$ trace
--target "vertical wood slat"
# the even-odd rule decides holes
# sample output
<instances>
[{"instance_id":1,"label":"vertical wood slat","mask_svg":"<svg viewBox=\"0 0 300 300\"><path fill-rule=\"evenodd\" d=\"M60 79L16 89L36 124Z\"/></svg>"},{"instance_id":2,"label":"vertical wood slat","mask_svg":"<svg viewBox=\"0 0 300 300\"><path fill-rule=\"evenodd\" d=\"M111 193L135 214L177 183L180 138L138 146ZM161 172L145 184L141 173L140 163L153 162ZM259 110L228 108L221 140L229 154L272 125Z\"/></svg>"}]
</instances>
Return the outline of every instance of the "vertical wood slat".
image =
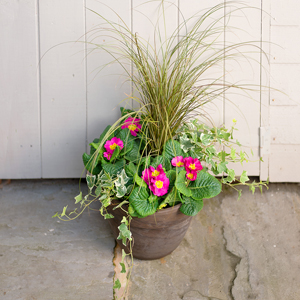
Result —
<instances>
[{"instance_id":1,"label":"vertical wood slat","mask_svg":"<svg viewBox=\"0 0 300 300\"><path fill-rule=\"evenodd\" d=\"M41 174L40 147L39 101L38 76L38 71L37 67L38 59L38 51L37 32L38 20L36 10L36 0L24 1L11 0L4 3L1 0L0 7L0 38L1 42L0 51L0 116L1 123L0 130L0 178L4 179L15 178L40 178Z\"/></svg>"},{"instance_id":2,"label":"vertical wood slat","mask_svg":"<svg viewBox=\"0 0 300 300\"><path fill-rule=\"evenodd\" d=\"M270 87L270 24L270 10L271 0L262 0L262 31L261 35L262 42L261 46L264 53L261 53L261 123L261 127L267 128L270 126L269 113L270 89L267 87ZM266 181L269 176L269 157L270 157L268 149L269 145L264 143L264 145L260 144L260 154L263 160L260 163L260 180ZM261 140L266 137L261 136ZM261 132L265 131L262 128Z\"/></svg>"},{"instance_id":3,"label":"vertical wood slat","mask_svg":"<svg viewBox=\"0 0 300 300\"><path fill-rule=\"evenodd\" d=\"M260 116L260 51L250 46L240 48L240 51L245 54L248 58L238 57L236 62L231 60L226 62L226 68L225 81L239 85L250 84L258 92L247 91L247 94L236 90L232 90L226 93L225 111L225 124L228 128L232 124L232 120L236 118L238 131L234 133L234 137L245 147L240 148L248 153L250 162L240 167L235 166L235 168L240 175L242 170L246 169L248 175L259 175L259 138ZM241 43L251 41L257 41L252 43L260 47L261 31L261 0L245 1L249 7L242 8L242 10L235 10L235 5L227 7L226 13L233 9L232 17L230 15L229 26L233 27L232 32L226 29L225 38L227 45L231 43ZM252 149L254 155L250 154Z\"/></svg>"},{"instance_id":4,"label":"vertical wood slat","mask_svg":"<svg viewBox=\"0 0 300 300\"><path fill-rule=\"evenodd\" d=\"M56 0L48 0L39 2L40 24L40 45L42 57L41 64L41 112L42 152L42 178L53 178L80 177L83 167L81 156L85 149L86 133L86 100L85 77L84 43L76 42L79 37L83 36L85 31L84 8L84 1L79 2L75 2L71 0L64 1Z\"/></svg>"},{"instance_id":5,"label":"vertical wood slat","mask_svg":"<svg viewBox=\"0 0 300 300\"><path fill-rule=\"evenodd\" d=\"M125 73L121 66L117 63L108 66L101 70L101 67L115 59L110 54L101 49L97 49L88 43L87 48L87 111L88 115L87 126L87 138L88 144L92 142L94 138L98 138L107 125L112 125L120 116L120 106L126 106L126 103L121 101L127 98L130 93L130 83L125 81L126 77L124 77ZM103 24L103 20L96 13L100 14L109 20L130 28L131 12L131 0L121 1L111 0L107 6L102 3L92 0L87 0L87 41L89 42L103 44L107 46L115 42L110 36L109 32L99 31L101 22L103 27L108 28L109 26ZM124 23L124 25L115 13L116 11ZM117 50L112 46L111 51Z\"/></svg>"}]
</instances>

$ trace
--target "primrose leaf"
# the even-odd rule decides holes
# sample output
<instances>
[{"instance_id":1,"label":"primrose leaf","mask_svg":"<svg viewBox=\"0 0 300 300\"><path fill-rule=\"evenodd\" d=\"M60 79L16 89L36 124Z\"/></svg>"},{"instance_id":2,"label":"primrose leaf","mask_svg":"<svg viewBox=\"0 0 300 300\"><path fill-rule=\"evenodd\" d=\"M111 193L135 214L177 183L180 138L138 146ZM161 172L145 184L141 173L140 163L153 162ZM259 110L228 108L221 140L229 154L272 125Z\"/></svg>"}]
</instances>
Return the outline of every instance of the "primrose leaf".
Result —
<instances>
[{"instance_id":1,"label":"primrose leaf","mask_svg":"<svg viewBox=\"0 0 300 300\"><path fill-rule=\"evenodd\" d=\"M131 162L127 165L125 165L125 170L127 175L131 177L135 177L134 176L137 172L137 168L134 163Z\"/></svg>"},{"instance_id":2,"label":"primrose leaf","mask_svg":"<svg viewBox=\"0 0 300 300\"><path fill-rule=\"evenodd\" d=\"M138 186L139 185L141 187L147 188L147 185L145 181L140 177L139 177L137 173L135 173L134 176L134 182L136 182Z\"/></svg>"},{"instance_id":3,"label":"primrose leaf","mask_svg":"<svg viewBox=\"0 0 300 300\"><path fill-rule=\"evenodd\" d=\"M208 173L204 171L200 171L197 176L197 180L190 182L191 197L196 200L200 200L205 198L205 199L214 197L220 193L222 189L222 186L218 179L215 178L215 177Z\"/></svg>"},{"instance_id":4,"label":"primrose leaf","mask_svg":"<svg viewBox=\"0 0 300 300\"><path fill-rule=\"evenodd\" d=\"M136 187L132 192L130 195L129 200L130 203L139 215L143 217L154 214L158 206L158 201L155 201L151 203L148 198L149 198L149 194L146 188L144 187Z\"/></svg>"},{"instance_id":5,"label":"primrose leaf","mask_svg":"<svg viewBox=\"0 0 300 300\"><path fill-rule=\"evenodd\" d=\"M177 156L183 156L183 151L182 151L180 143L178 141L171 139L167 141L164 146L164 150L162 155L169 160L170 160Z\"/></svg>"},{"instance_id":6,"label":"primrose leaf","mask_svg":"<svg viewBox=\"0 0 300 300\"><path fill-rule=\"evenodd\" d=\"M190 197L192 193L190 189L186 186L186 179L185 174L186 176L186 171L182 170L177 177L176 182L175 180L175 185L179 192L188 197Z\"/></svg>"},{"instance_id":7,"label":"primrose leaf","mask_svg":"<svg viewBox=\"0 0 300 300\"><path fill-rule=\"evenodd\" d=\"M121 171L125 166L125 161L126 160L122 159L113 164L112 163L108 163L103 165L103 170L111 175L117 175L117 173Z\"/></svg>"},{"instance_id":8,"label":"primrose leaf","mask_svg":"<svg viewBox=\"0 0 300 300\"><path fill-rule=\"evenodd\" d=\"M180 211L186 215L191 216L195 216L203 207L203 201L201 200L195 200L192 198L183 196L183 198L184 204L181 205L180 210Z\"/></svg>"}]
</instances>

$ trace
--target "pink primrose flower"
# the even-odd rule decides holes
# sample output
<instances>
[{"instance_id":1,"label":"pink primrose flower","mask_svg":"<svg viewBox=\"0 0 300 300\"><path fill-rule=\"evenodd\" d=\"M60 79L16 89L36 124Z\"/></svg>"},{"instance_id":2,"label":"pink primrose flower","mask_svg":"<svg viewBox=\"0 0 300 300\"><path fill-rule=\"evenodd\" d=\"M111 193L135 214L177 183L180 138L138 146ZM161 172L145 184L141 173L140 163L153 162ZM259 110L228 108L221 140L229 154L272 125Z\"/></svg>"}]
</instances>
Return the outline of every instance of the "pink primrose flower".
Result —
<instances>
[{"instance_id":1,"label":"pink primrose flower","mask_svg":"<svg viewBox=\"0 0 300 300\"><path fill-rule=\"evenodd\" d=\"M184 158L184 166L187 173L186 174L186 178L192 181L196 180L198 171L202 170L203 168L200 162L197 158L193 159L192 157L186 157L188 158Z\"/></svg>"},{"instance_id":2,"label":"pink primrose flower","mask_svg":"<svg viewBox=\"0 0 300 300\"><path fill-rule=\"evenodd\" d=\"M151 179L152 178L154 178L162 174L165 175L162 165L161 164L155 169L154 167L150 166L150 167L145 169L142 173L142 178L148 185L149 187Z\"/></svg>"},{"instance_id":3,"label":"pink primrose flower","mask_svg":"<svg viewBox=\"0 0 300 300\"><path fill-rule=\"evenodd\" d=\"M150 186L149 187L153 194L157 196L161 196L165 195L168 191L169 185L169 180L164 173L159 175L151 178Z\"/></svg>"},{"instance_id":4,"label":"pink primrose flower","mask_svg":"<svg viewBox=\"0 0 300 300\"><path fill-rule=\"evenodd\" d=\"M121 127L123 129L128 128L133 136L136 136L138 131L141 129L141 125L139 123L140 119L136 118L134 118L130 117L126 119L124 123Z\"/></svg>"},{"instance_id":5,"label":"pink primrose flower","mask_svg":"<svg viewBox=\"0 0 300 300\"><path fill-rule=\"evenodd\" d=\"M113 153L116 147L119 146L121 150L122 149L124 145L122 140L118 138L114 137L110 140L106 141L105 145L104 146L107 151L108 152Z\"/></svg>"},{"instance_id":6,"label":"pink primrose flower","mask_svg":"<svg viewBox=\"0 0 300 300\"><path fill-rule=\"evenodd\" d=\"M187 172L186 174L186 178L191 181L195 181L197 177L197 172Z\"/></svg>"},{"instance_id":7,"label":"pink primrose flower","mask_svg":"<svg viewBox=\"0 0 300 300\"><path fill-rule=\"evenodd\" d=\"M177 156L175 157L171 160L172 166L180 167L184 166L184 161L182 156Z\"/></svg>"},{"instance_id":8,"label":"pink primrose flower","mask_svg":"<svg viewBox=\"0 0 300 300\"><path fill-rule=\"evenodd\" d=\"M110 160L112 155L112 153L110 152L104 152L103 156L108 160Z\"/></svg>"},{"instance_id":9,"label":"pink primrose flower","mask_svg":"<svg viewBox=\"0 0 300 300\"><path fill-rule=\"evenodd\" d=\"M106 142L104 146L107 152L104 152L103 156L109 160L110 160L113 153L116 147L119 146L121 150L122 149L124 145L122 140L118 138L114 137L110 140L106 141Z\"/></svg>"}]
</instances>

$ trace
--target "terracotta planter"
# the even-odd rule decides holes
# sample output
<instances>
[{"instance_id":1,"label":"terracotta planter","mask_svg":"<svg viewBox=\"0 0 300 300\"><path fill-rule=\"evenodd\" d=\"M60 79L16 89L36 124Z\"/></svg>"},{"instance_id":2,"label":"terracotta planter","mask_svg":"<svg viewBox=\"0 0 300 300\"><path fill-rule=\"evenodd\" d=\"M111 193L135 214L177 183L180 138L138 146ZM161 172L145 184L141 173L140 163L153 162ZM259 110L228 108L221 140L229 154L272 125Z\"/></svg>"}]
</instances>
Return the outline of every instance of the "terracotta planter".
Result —
<instances>
[{"instance_id":1,"label":"terracotta planter","mask_svg":"<svg viewBox=\"0 0 300 300\"><path fill-rule=\"evenodd\" d=\"M176 205L176 206L160 210L153 215L143 218L132 218L130 227L133 237L133 257L144 260L152 260L161 258L169 254L177 248L184 237L186 232L189 227L192 217L179 212L180 204ZM123 245L121 240L117 239L119 232L118 227L122 219L126 214L123 210L119 208L115 210L112 209L118 204L108 207L108 212L115 216L113 219L108 219L115 238L120 246L128 253L128 248Z\"/></svg>"}]
</instances>

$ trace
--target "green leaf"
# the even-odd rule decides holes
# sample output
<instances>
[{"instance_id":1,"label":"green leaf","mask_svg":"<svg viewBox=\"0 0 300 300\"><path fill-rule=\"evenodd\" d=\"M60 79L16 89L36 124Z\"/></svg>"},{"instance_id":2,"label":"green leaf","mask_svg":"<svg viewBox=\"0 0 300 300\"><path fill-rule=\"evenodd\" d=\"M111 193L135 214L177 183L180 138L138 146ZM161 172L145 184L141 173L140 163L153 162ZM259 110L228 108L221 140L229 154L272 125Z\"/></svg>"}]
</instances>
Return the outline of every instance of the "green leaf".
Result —
<instances>
[{"instance_id":1,"label":"green leaf","mask_svg":"<svg viewBox=\"0 0 300 300\"><path fill-rule=\"evenodd\" d=\"M111 219L115 217L112 215L107 213L107 214L104 215L105 220L106 219Z\"/></svg>"},{"instance_id":2,"label":"green leaf","mask_svg":"<svg viewBox=\"0 0 300 300\"><path fill-rule=\"evenodd\" d=\"M246 181L249 181L249 179L247 175L247 171L243 171L240 177L240 180L244 185Z\"/></svg>"},{"instance_id":3,"label":"green leaf","mask_svg":"<svg viewBox=\"0 0 300 300\"><path fill-rule=\"evenodd\" d=\"M134 176L137 172L137 168L135 164L131 162L127 165L125 165L125 171L127 175L127 176L131 177L135 177Z\"/></svg>"},{"instance_id":4,"label":"green leaf","mask_svg":"<svg viewBox=\"0 0 300 300\"><path fill-rule=\"evenodd\" d=\"M252 193L253 195L255 192L255 186L254 185L250 185L249 188L249 189Z\"/></svg>"},{"instance_id":5,"label":"green leaf","mask_svg":"<svg viewBox=\"0 0 300 300\"><path fill-rule=\"evenodd\" d=\"M131 233L128 228L126 224L124 223L123 223L118 227L119 231L119 237L118 235L117 239L121 239L124 246L126 246L127 239L131 241L132 240Z\"/></svg>"},{"instance_id":6,"label":"green leaf","mask_svg":"<svg viewBox=\"0 0 300 300\"><path fill-rule=\"evenodd\" d=\"M184 195L188 197L190 197L192 193L192 192L186 185L186 179L185 174L186 176L186 171L182 170L177 177L176 182L175 180L175 185L178 190Z\"/></svg>"},{"instance_id":7,"label":"green leaf","mask_svg":"<svg viewBox=\"0 0 300 300\"><path fill-rule=\"evenodd\" d=\"M122 159L113 164L112 163L108 163L103 165L103 170L111 175L117 175L118 172L122 170L125 166L125 161L126 160Z\"/></svg>"},{"instance_id":8,"label":"green leaf","mask_svg":"<svg viewBox=\"0 0 300 300\"><path fill-rule=\"evenodd\" d=\"M167 158L161 155L162 156L158 156L154 158L151 164L156 170L157 166L161 164L166 171L169 171L171 168L171 164L170 159Z\"/></svg>"},{"instance_id":9,"label":"green leaf","mask_svg":"<svg viewBox=\"0 0 300 300\"><path fill-rule=\"evenodd\" d=\"M125 256L126 258L126 253L124 249L122 249L122 261L120 262L124 262Z\"/></svg>"},{"instance_id":10,"label":"green leaf","mask_svg":"<svg viewBox=\"0 0 300 300\"><path fill-rule=\"evenodd\" d=\"M184 154L180 144L178 141L171 139L169 140L168 140L164 146L164 150L162 155L169 160L170 160L177 156L183 156Z\"/></svg>"},{"instance_id":11,"label":"green leaf","mask_svg":"<svg viewBox=\"0 0 300 300\"><path fill-rule=\"evenodd\" d=\"M116 187L116 197L119 198L123 198L125 195L127 191L127 190L126 186L122 186L124 187Z\"/></svg>"},{"instance_id":12,"label":"green leaf","mask_svg":"<svg viewBox=\"0 0 300 300\"><path fill-rule=\"evenodd\" d=\"M126 153L125 158L126 159L133 162L138 162L141 158L140 150L140 146L138 142L137 141L133 141L133 146L131 150Z\"/></svg>"},{"instance_id":13,"label":"green leaf","mask_svg":"<svg viewBox=\"0 0 300 300\"><path fill-rule=\"evenodd\" d=\"M176 187L173 187L171 191L171 192L168 193L167 196L163 202L162 201L159 207L160 209L167 205L168 203L171 207L172 206L178 203L178 202L182 202L182 199L179 192Z\"/></svg>"},{"instance_id":14,"label":"green leaf","mask_svg":"<svg viewBox=\"0 0 300 300\"><path fill-rule=\"evenodd\" d=\"M146 188L142 187L136 187L132 192L130 196L129 197L129 201L130 203L139 215L143 217L154 214L158 206L158 201L153 202L155 203L150 203L148 199L149 198L149 194Z\"/></svg>"},{"instance_id":15,"label":"green leaf","mask_svg":"<svg viewBox=\"0 0 300 300\"><path fill-rule=\"evenodd\" d=\"M141 187L147 188L147 185L145 181L140 177L139 177L137 173L135 173L134 176L134 182Z\"/></svg>"},{"instance_id":16,"label":"green leaf","mask_svg":"<svg viewBox=\"0 0 300 300\"><path fill-rule=\"evenodd\" d=\"M114 284L113 289L120 289L121 288L121 284L119 280L120 279L117 279Z\"/></svg>"},{"instance_id":17,"label":"green leaf","mask_svg":"<svg viewBox=\"0 0 300 300\"><path fill-rule=\"evenodd\" d=\"M95 175L99 174L101 171L101 167L98 163L96 158L91 156L86 153L84 153L82 157L85 168L92 174Z\"/></svg>"},{"instance_id":18,"label":"green leaf","mask_svg":"<svg viewBox=\"0 0 300 300\"><path fill-rule=\"evenodd\" d=\"M158 198L159 197L153 194L151 194L148 199L149 202L152 203L156 201L157 201Z\"/></svg>"},{"instance_id":19,"label":"green leaf","mask_svg":"<svg viewBox=\"0 0 300 300\"><path fill-rule=\"evenodd\" d=\"M99 184L95 190L95 195L98 196L101 194L102 190L102 188L100 184Z\"/></svg>"},{"instance_id":20,"label":"green leaf","mask_svg":"<svg viewBox=\"0 0 300 300\"><path fill-rule=\"evenodd\" d=\"M217 167L218 173L221 173L226 172L226 174L228 170L226 164L227 166L228 162L224 162L220 163Z\"/></svg>"},{"instance_id":21,"label":"green leaf","mask_svg":"<svg viewBox=\"0 0 300 300\"><path fill-rule=\"evenodd\" d=\"M218 179L208 173L204 171L200 171L197 176L197 180L190 182L191 197L196 200L200 200L206 198L210 198L214 197L220 193L222 188L222 186Z\"/></svg>"},{"instance_id":22,"label":"green leaf","mask_svg":"<svg viewBox=\"0 0 300 300\"><path fill-rule=\"evenodd\" d=\"M88 174L87 173L86 178L87 184L89 189L91 190L94 186L96 181L96 176L94 175L92 176Z\"/></svg>"},{"instance_id":23,"label":"green leaf","mask_svg":"<svg viewBox=\"0 0 300 300\"><path fill-rule=\"evenodd\" d=\"M183 198L184 204L181 205L180 210L180 211L186 215L191 216L195 216L203 207L203 201L201 200L195 200L189 197L187 197L183 196Z\"/></svg>"},{"instance_id":24,"label":"green leaf","mask_svg":"<svg viewBox=\"0 0 300 300\"><path fill-rule=\"evenodd\" d=\"M234 169L232 169L228 170L228 176L225 178L224 179L225 181L230 183L235 180L235 173Z\"/></svg>"},{"instance_id":25,"label":"green leaf","mask_svg":"<svg viewBox=\"0 0 300 300\"><path fill-rule=\"evenodd\" d=\"M238 190L238 200L240 200L242 194L242 190Z\"/></svg>"},{"instance_id":26,"label":"green leaf","mask_svg":"<svg viewBox=\"0 0 300 300\"><path fill-rule=\"evenodd\" d=\"M201 141L204 146L208 146L213 140L213 137L209 134L207 134L201 133L200 138Z\"/></svg>"},{"instance_id":27,"label":"green leaf","mask_svg":"<svg viewBox=\"0 0 300 300\"><path fill-rule=\"evenodd\" d=\"M231 158L235 161L236 159L236 149L235 148L231 148L231 155L230 153Z\"/></svg>"},{"instance_id":28,"label":"green leaf","mask_svg":"<svg viewBox=\"0 0 300 300\"><path fill-rule=\"evenodd\" d=\"M118 146L117 145L110 159L110 161L112 161L119 156L120 152L120 147Z\"/></svg>"},{"instance_id":29,"label":"green leaf","mask_svg":"<svg viewBox=\"0 0 300 300\"><path fill-rule=\"evenodd\" d=\"M83 198L82 197L82 192L80 192L80 194L75 197L75 201L76 199L75 204L76 204L80 202L80 200L81 202Z\"/></svg>"},{"instance_id":30,"label":"green leaf","mask_svg":"<svg viewBox=\"0 0 300 300\"><path fill-rule=\"evenodd\" d=\"M170 170L166 172L166 175L169 180L169 190L171 190L175 184L176 178L176 171L174 170Z\"/></svg>"},{"instance_id":31,"label":"green leaf","mask_svg":"<svg viewBox=\"0 0 300 300\"><path fill-rule=\"evenodd\" d=\"M68 206L68 205L64 207L62 212L61 217L65 216L66 214L66 210Z\"/></svg>"},{"instance_id":32,"label":"green leaf","mask_svg":"<svg viewBox=\"0 0 300 300\"><path fill-rule=\"evenodd\" d=\"M184 153L186 153L195 148L195 145L186 134L182 134L184 135L180 136L179 141L180 139L180 148L182 149Z\"/></svg>"},{"instance_id":33,"label":"green leaf","mask_svg":"<svg viewBox=\"0 0 300 300\"><path fill-rule=\"evenodd\" d=\"M126 268L124 263L120 262L120 266L122 267L121 273L126 273Z\"/></svg>"}]
</instances>

